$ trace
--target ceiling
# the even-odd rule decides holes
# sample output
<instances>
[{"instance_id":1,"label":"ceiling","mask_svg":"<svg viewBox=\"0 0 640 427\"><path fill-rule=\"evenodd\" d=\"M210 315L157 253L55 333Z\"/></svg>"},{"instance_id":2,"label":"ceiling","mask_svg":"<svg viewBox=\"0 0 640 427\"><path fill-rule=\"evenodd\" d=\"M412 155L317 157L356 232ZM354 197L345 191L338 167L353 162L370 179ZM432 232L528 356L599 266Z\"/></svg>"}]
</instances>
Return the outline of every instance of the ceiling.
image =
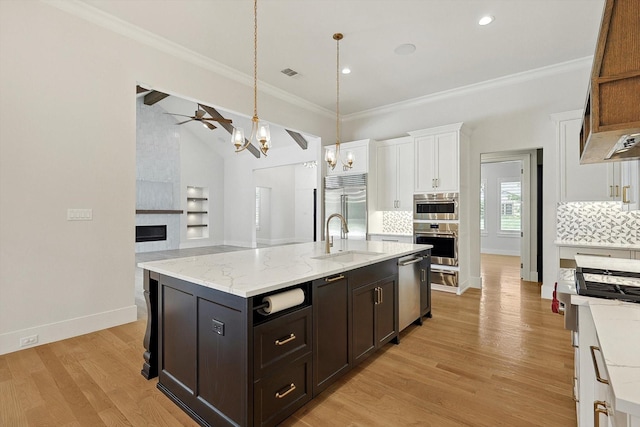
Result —
<instances>
[{"instance_id":1,"label":"ceiling","mask_svg":"<svg viewBox=\"0 0 640 427\"><path fill-rule=\"evenodd\" d=\"M591 56L594 52L604 0L258 0L258 80L327 110L335 111L336 93L336 43L332 38L333 33L342 32L345 37L340 43L341 64L352 68L352 73L340 77L340 113L345 116L509 75ZM143 29L149 31L251 77L253 72L253 0L80 0L85 3ZM404 43L415 44L416 50L412 55L397 55L393 49ZM478 26L478 19L486 14L495 15L495 22L485 27ZM300 73L289 78L280 72L287 67Z\"/></svg>"}]
</instances>

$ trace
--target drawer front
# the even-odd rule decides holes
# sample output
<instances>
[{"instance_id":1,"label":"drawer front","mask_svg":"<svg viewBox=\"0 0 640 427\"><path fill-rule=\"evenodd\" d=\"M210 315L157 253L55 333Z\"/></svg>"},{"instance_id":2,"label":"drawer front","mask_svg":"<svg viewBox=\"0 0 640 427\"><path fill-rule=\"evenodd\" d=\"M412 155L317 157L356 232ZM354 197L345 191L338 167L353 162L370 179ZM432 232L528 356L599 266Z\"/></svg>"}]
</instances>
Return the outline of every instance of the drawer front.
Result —
<instances>
[{"instance_id":1,"label":"drawer front","mask_svg":"<svg viewBox=\"0 0 640 427\"><path fill-rule=\"evenodd\" d=\"M264 427L276 425L293 413L311 399L311 355L309 354L257 381L254 385L254 425Z\"/></svg>"},{"instance_id":2,"label":"drawer front","mask_svg":"<svg viewBox=\"0 0 640 427\"><path fill-rule=\"evenodd\" d=\"M258 379L269 371L285 365L289 362L311 351L311 306L302 309L254 327L254 378Z\"/></svg>"}]
</instances>

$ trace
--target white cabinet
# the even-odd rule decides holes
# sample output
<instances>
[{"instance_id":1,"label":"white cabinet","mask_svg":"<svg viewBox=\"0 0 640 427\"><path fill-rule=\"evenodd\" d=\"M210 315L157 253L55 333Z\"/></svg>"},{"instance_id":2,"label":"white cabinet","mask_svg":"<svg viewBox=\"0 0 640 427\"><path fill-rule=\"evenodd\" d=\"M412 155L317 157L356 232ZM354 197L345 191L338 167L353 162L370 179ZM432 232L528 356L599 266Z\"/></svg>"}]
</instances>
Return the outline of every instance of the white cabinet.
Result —
<instances>
[{"instance_id":1,"label":"white cabinet","mask_svg":"<svg viewBox=\"0 0 640 427\"><path fill-rule=\"evenodd\" d=\"M559 166L559 180L560 189L559 200L563 202L586 201L614 201L622 203L622 209L627 211L640 209L640 205L638 201L640 197L640 160L586 164L580 164L580 151L579 137L582 121L582 114L581 109L569 112L552 115L552 119L556 122Z\"/></svg>"},{"instance_id":2,"label":"white cabinet","mask_svg":"<svg viewBox=\"0 0 640 427\"><path fill-rule=\"evenodd\" d=\"M401 210L408 211L412 210L414 167L414 161L413 157L414 151L413 139L409 136L378 142L376 148L376 177L377 207L379 211Z\"/></svg>"},{"instance_id":3,"label":"white cabinet","mask_svg":"<svg viewBox=\"0 0 640 427\"><path fill-rule=\"evenodd\" d=\"M364 140L361 140L343 143L340 144L340 156L342 160L346 162L347 158L347 153L350 152L354 155L354 160L352 168L343 165L339 158L334 169L327 167L327 176L347 174L360 174L369 172L369 145L372 140L368 139ZM323 148L335 149L335 144L326 146Z\"/></svg>"},{"instance_id":4,"label":"white cabinet","mask_svg":"<svg viewBox=\"0 0 640 427\"><path fill-rule=\"evenodd\" d=\"M414 137L415 151L415 168L414 193L459 192L459 154L460 132L462 123L452 125L412 132L408 133Z\"/></svg>"}]
</instances>

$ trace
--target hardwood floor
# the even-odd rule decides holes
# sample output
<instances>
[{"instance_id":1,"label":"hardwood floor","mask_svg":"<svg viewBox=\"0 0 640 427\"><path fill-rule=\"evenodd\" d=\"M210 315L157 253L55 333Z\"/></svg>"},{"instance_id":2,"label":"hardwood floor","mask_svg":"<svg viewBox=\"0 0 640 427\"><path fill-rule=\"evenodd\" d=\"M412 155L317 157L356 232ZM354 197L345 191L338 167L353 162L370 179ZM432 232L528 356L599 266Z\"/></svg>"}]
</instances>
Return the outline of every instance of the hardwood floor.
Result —
<instances>
[{"instance_id":1,"label":"hardwood floor","mask_svg":"<svg viewBox=\"0 0 640 427\"><path fill-rule=\"evenodd\" d=\"M470 290L461 296L440 292L433 292L433 317L422 326L411 326L402 333L400 345L389 344L284 422L283 426L570 426L576 424L572 395L573 353L569 332L563 329L563 318L550 312L550 301L540 299L539 283L519 281L519 258L500 256L482 256L483 290ZM140 375L144 319L133 323L62 341L0 356L0 426L196 426L194 422L155 388L157 380L147 381Z\"/></svg>"}]
</instances>

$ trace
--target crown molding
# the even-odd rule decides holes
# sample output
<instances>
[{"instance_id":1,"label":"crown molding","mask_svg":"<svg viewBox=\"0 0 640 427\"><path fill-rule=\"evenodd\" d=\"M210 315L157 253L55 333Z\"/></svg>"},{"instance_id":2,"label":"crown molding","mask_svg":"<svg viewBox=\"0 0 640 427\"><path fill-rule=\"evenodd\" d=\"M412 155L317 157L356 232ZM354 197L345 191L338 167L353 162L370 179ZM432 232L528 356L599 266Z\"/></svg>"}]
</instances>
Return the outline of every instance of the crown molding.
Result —
<instances>
[{"instance_id":1,"label":"crown molding","mask_svg":"<svg viewBox=\"0 0 640 427\"><path fill-rule=\"evenodd\" d=\"M484 90L511 85L554 75L565 72L583 69L590 69L592 65L593 56L586 57L534 69L489 80L440 92L403 101L343 116L342 120L346 122L392 113L421 106L444 99L466 95Z\"/></svg>"},{"instance_id":2,"label":"crown molding","mask_svg":"<svg viewBox=\"0 0 640 427\"><path fill-rule=\"evenodd\" d=\"M249 87L253 87L253 76L250 76L176 43L127 22L87 4L79 0L40 0L44 3L54 7L118 34L185 61L215 73ZM259 91L314 113L330 118L336 117L333 112L267 83L259 81Z\"/></svg>"}]
</instances>

